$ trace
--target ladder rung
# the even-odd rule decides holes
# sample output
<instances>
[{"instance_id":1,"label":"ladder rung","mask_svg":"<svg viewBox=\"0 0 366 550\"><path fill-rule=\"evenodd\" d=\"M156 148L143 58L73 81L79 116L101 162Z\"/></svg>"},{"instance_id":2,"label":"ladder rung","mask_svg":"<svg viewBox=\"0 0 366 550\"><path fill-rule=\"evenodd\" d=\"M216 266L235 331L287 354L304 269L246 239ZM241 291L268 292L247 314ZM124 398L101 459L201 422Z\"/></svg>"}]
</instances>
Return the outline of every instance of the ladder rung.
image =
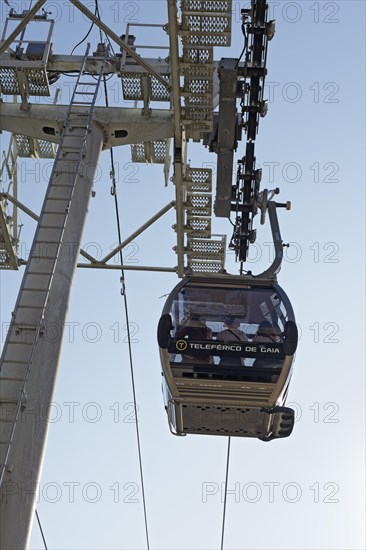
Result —
<instances>
[{"instance_id":1,"label":"ladder rung","mask_svg":"<svg viewBox=\"0 0 366 550\"><path fill-rule=\"evenodd\" d=\"M45 255L41 255L35 254L30 256L30 260L48 260L55 261L56 258L53 256ZM47 272L48 273L40 273L40 275L46 275L50 276L52 274ZM26 288L25 290L27 290ZM24 291L24 288L23 289Z\"/></svg>"},{"instance_id":2,"label":"ladder rung","mask_svg":"<svg viewBox=\"0 0 366 550\"><path fill-rule=\"evenodd\" d=\"M36 325L20 324L16 322L15 322L12 327L13 328L16 330L28 331L35 331L38 329L39 325L39 324Z\"/></svg>"},{"instance_id":3,"label":"ladder rung","mask_svg":"<svg viewBox=\"0 0 366 550\"><path fill-rule=\"evenodd\" d=\"M77 176L80 174L76 173L74 174L73 172L61 171L54 174L58 176L66 175L78 177ZM55 184L53 184L53 188L60 187L68 188L71 190L72 190L74 186L72 182L71 185L70 185L59 183ZM65 162L75 162L75 159L64 159ZM69 197L68 195L67 199L64 197L64 201L68 199L69 201Z\"/></svg>"},{"instance_id":4,"label":"ladder rung","mask_svg":"<svg viewBox=\"0 0 366 550\"><path fill-rule=\"evenodd\" d=\"M81 152L81 151L85 150L85 146L86 136L76 136L77 138L81 137L80 142L76 146L65 144L62 149L62 153L68 152L73 153ZM61 155L60 160L62 163L63 158ZM77 159L74 159L74 163L75 161Z\"/></svg>"},{"instance_id":5,"label":"ladder rung","mask_svg":"<svg viewBox=\"0 0 366 550\"><path fill-rule=\"evenodd\" d=\"M43 306L27 305L19 305L18 304L17 309L31 309L33 310L38 309L42 310L43 308ZM46 292L45 290L44 292Z\"/></svg>"},{"instance_id":6,"label":"ladder rung","mask_svg":"<svg viewBox=\"0 0 366 550\"><path fill-rule=\"evenodd\" d=\"M37 244L59 244L59 241L52 241L36 240Z\"/></svg>"},{"instance_id":7,"label":"ladder rung","mask_svg":"<svg viewBox=\"0 0 366 550\"><path fill-rule=\"evenodd\" d=\"M51 275L52 267L54 266L51 266L51 268L50 272L46 272L36 271L31 270L26 273L29 275Z\"/></svg>"},{"instance_id":8,"label":"ladder rung","mask_svg":"<svg viewBox=\"0 0 366 550\"><path fill-rule=\"evenodd\" d=\"M43 229L63 229L63 224L62 226L46 225L41 225L40 227Z\"/></svg>"},{"instance_id":9,"label":"ladder rung","mask_svg":"<svg viewBox=\"0 0 366 550\"><path fill-rule=\"evenodd\" d=\"M79 133L76 134L74 130L74 129L69 132L71 133L65 134L65 140L63 141L67 141L67 138L74 140L78 138L84 140L85 140L88 133L88 129L87 126L83 125L85 126L79 126L78 129L79 127L82 131L79 135ZM72 147L72 145L69 146Z\"/></svg>"},{"instance_id":10,"label":"ladder rung","mask_svg":"<svg viewBox=\"0 0 366 550\"><path fill-rule=\"evenodd\" d=\"M49 210L45 210L44 213L45 214L63 215L65 214L62 212ZM50 199L53 200L57 200L55 199Z\"/></svg>"},{"instance_id":11,"label":"ladder rung","mask_svg":"<svg viewBox=\"0 0 366 550\"><path fill-rule=\"evenodd\" d=\"M47 200L57 201L61 201L68 202L68 199L60 197L51 197ZM57 212L56 212L54 213L59 213Z\"/></svg>"},{"instance_id":12,"label":"ladder rung","mask_svg":"<svg viewBox=\"0 0 366 550\"><path fill-rule=\"evenodd\" d=\"M3 362L3 364L7 363L12 364L28 364L29 362L30 361L16 360L4 359ZM0 377L0 381L4 379L4 377Z\"/></svg>"},{"instance_id":13,"label":"ladder rung","mask_svg":"<svg viewBox=\"0 0 366 550\"><path fill-rule=\"evenodd\" d=\"M93 91L89 91L91 92L86 91L80 92L75 91L74 93L78 95L95 95L95 90Z\"/></svg>"},{"instance_id":14,"label":"ladder rung","mask_svg":"<svg viewBox=\"0 0 366 550\"><path fill-rule=\"evenodd\" d=\"M55 171L54 175L56 176L60 176L65 174L70 175L78 175L76 171L72 172L69 171L65 172L65 170L57 170L59 171ZM62 158L61 161L62 162L68 163L72 162L75 163L77 159ZM72 187L73 187L73 185L69 186Z\"/></svg>"},{"instance_id":15,"label":"ladder rung","mask_svg":"<svg viewBox=\"0 0 366 550\"><path fill-rule=\"evenodd\" d=\"M85 150L85 138L87 137L81 136L79 137L82 138L81 144L76 147L65 145L62 149L62 154L67 153L77 153ZM60 161L64 160L62 156L60 157ZM74 159L74 163L76 160L77 159Z\"/></svg>"},{"instance_id":16,"label":"ladder rung","mask_svg":"<svg viewBox=\"0 0 366 550\"><path fill-rule=\"evenodd\" d=\"M14 422L14 417L12 418L5 418L7 417L3 418L2 417L1 422L4 423L13 424ZM0 440L0 444L3 445L7 445L9 444L9 440Z\"/></svg>"},{"instance_id":17,"label":"ladder rung","mask_svg":"<svg viewBox=\"0 0 366 550\"><path fill-rule=\"evenodd\" d=\"M23 382L24 380L23 378L15 377L1 377L0 380L0 382Z\"/></svg>"},{"instance_id":18,"label":"ladder rung","mask_svg":"<svg viewBox=\"0 0 366 550\"><path fill-rule=\"evenodd\" d=\"M62 187L63 188L67 188L71 189L73 188L73 184L70 185L66 184L53 184L53 188L58 188ZM61 175L69 175L70 173L71 172L65 172L61 171L54 174ZM63 159L63 161L68 162L73 162L76 160L74 159ZM73 175L77 176L80 174L76 173L76 174L71 173L72 176Z\"/></svg>"},{"instance_id":19,"label":"ladder rung","mask_svg":"<svg viewBox=\"0 0 366 550\"><path fill-rule=\"evenodd\" d=\"M21 290L23 291L23 290L35 292L44 292L48 289L40 289L29 287L25 287ZM47 273L46 275L48 275Z\"/></svg>"}]
</instances>

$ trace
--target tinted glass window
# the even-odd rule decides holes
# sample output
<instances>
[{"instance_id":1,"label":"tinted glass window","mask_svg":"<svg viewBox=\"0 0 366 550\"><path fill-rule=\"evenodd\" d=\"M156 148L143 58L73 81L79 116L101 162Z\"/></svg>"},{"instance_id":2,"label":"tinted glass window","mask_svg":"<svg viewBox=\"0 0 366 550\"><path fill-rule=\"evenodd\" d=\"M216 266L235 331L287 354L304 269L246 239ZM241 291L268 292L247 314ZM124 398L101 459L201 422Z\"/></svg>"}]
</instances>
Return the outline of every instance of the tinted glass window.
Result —
<instances>
[{"instance_id":1,"label":"tinted glass window","mask_svg":"<svg viewBox=\"0 0 366 550\"><path fill-rule=\"evenodd\" d=\"M258 336L265 336L265 331L269 332L269 324L272 332L278 335L282 333L287 316L284 306L276 292L270 288L242 288L238 289L216 288L207 288L188 286L183 288L173 303L170 311L175 329L172 334L174 335L188 325L206 326L211 330L213 339L227 327L226 320L234 320L240 330L251 340L257 335L259 327L262 323L262 329Z\"/></svg>"},{"instance_id":2,"label":"tinted glass window","mask_svg":"<svg viewBox=\"0 0 366 550\"><path fill-rule=\"evenodd\" d=\"M179 293L172 305L170 313L173 319L174 330L172 332L173 337L177 339L204 341L219 341L226 345L234 345L240 342L246 342L253 347L261 343L270 344L278 344L282 342L282 332L287 316L284 305L276 292L273 288L208 288L197 286L185 286ZM180 354L172 355L171 360L175 362L190 362L194 364L207 363L215 365L248 366L274 365L273 357L264 358L244 357L238 356L238 352L232 356L221 357L214 351L197 351L192 354L187 349Z\"/></svg>"}]
</instances>

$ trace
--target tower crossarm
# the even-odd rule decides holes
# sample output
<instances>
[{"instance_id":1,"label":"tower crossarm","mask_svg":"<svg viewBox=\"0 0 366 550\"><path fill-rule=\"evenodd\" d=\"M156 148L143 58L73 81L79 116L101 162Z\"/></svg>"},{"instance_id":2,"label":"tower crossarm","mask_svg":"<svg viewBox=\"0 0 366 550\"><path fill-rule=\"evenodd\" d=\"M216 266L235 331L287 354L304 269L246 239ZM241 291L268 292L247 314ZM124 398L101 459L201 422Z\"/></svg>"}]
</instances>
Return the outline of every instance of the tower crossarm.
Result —
<instances>
[{"instance_id":1,"label":"tower crossarm","mask_svg":"<svg viewBox=\"0 0 366 550\"><path fill-rule=\"evenodd\" d=\"M145 136L147 140L157 140L173 137L174 133L173 115L170 110L156 109L149 115L144 115L140 109L133 109L113 107L94 107L93 114L94 123L104 132L103 149L107 149L113 146L138 143L141 139L141 134ZM20 110L18 104L5 103L0 105L0 129L17 134L21 133L35 138L47 140L56 143L60 143L62 132L63 122L67 112L68 106L62 105L32 105L31 110L31 118L28 111ZM87 114L88 106L79 106L80 114ZM70 121L71 126L74 121Z\"/></svg>"}]
</instances>

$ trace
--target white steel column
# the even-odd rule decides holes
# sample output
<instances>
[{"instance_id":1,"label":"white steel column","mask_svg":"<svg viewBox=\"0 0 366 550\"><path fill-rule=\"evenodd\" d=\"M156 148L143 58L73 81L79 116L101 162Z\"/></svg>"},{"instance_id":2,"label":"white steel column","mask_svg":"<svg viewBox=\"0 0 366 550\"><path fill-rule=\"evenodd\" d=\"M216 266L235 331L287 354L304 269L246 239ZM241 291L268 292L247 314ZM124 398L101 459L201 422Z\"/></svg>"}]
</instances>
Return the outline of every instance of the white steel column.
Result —
<instances>
[{"instance_id":1,"label":"white steel column","mask_svg":"<svg viewBox=\"0 0 366 550\"><path fill-rule=\"evenodd\" d=\"M1 360L0 387L0 457L2 476L0 512L1 521L0 550L20 550L26 548L34 515L36 491L39 482L48 429L47 412L52 401L63 332L72 280L78 258L80 243L93 181L103 141L102 132L95 124L85 131L85 117L81 116L74 124L74 133L56 161L49 185L8 334ZM82 132L86 132L86 141L78 147L78 136L82 140Z\"/></svg>"}]
</instances>

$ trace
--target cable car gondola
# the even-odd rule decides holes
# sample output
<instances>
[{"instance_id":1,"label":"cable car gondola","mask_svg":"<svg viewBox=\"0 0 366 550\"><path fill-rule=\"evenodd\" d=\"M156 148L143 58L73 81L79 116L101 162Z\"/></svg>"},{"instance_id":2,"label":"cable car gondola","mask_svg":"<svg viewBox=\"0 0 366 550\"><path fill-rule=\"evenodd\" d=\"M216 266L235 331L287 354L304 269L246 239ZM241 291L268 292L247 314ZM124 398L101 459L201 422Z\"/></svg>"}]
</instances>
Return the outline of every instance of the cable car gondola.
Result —
<instances>
[{"instance_id":1,"label":"cable car gondola","mask_svg":"<svg viewBox=\"0 0 366 550\"><path fill-rule=\"evenodd\" d=\"M196 434L228 435L258 438L265 441L290 436L294 422L294 411L284 406L291 376L294 356L297 344L297 329L291 304L283 289L272 279L247 276L220 275L208 277L186 277L174 288L165 304L158 328L158 337L163 375L163 392L170 428L175 435Z\"/></svg>"},{"instance_id":2,"label":"cable car gondola","mask_svg":"<svg viewBox=\"0 0 366 550\"><path fill-rule=\"evenodd\" d=\"M170 428L175 435L200 434L252 437L267 441L290 436L294 423L294 411L285 406L298 338L297 328L291 303L276 279L283 257L283 246L276 212L277 208L290 209L291 203L277 203L273 199L280 189L259 191L263 171L257 167L254 149L259 117L265 114L263 95L266 64L267 41L273 37L274 21L267 21L267 6L264 0L252 0L250 9L242 9L242 26L247 52L243 65L239 67L239 59L225 59L220 66L219 114L216 129L209 144L211 150L217 152L217 175L216 198L214 210L217 216L230 218L232 212L236 212L233 234L229 247L234 249L236 258L241 264L240 275L191 273L188 265L185 278L173 289L166 302L158 325L158 339L162 366L164 399ZM249 245L255 242L256 234L252 222L259 211L262 226L268 211L275 253L272 265L260 275L243 274ZM232 186L232 158L237 145L235 127L236 100L240 95L242 104L241 124L247 135L245 156L238 161L236 184Z\"/></svg>"}]
</instances>

